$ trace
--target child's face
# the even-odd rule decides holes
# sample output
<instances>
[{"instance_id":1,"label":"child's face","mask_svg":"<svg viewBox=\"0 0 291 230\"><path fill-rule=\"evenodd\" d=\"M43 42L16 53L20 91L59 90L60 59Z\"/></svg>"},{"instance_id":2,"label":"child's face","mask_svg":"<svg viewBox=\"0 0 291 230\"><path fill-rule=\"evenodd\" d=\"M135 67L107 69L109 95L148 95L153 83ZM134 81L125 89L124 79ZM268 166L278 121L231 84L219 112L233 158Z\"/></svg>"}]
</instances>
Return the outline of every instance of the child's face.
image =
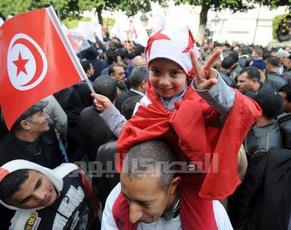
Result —
<instances>
[{"instance_id":1,"label":"child's face","mask_svg":"<svg viewBox=\"0 0 291 230\"><path fill-rule=\"evenodd\" d=\"M158 94L162 97L166 99L169 99L180 93L184 88L186 84L186 79L187 77L185 73L181 67L176 63L168 59L163 58L159 58L151 61L149 65L149 80L152 86Z\"/></svg>"}]
</instances>

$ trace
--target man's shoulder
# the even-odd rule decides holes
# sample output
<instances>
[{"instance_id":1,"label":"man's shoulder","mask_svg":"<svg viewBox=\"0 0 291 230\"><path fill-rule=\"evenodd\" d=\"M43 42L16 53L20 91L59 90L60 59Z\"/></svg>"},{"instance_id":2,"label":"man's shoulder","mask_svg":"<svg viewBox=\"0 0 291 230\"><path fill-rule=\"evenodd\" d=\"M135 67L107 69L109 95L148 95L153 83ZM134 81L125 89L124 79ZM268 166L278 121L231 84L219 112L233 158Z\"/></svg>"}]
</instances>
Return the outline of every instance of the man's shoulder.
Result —
<instances>
[{"instance_id":1,"label":"man's shoulder","mask_svg":"<svg viewBox=\"0 0 291 230\"><path fill-rule=\"evenodd\" d=\"M282 86L287 84L287 80L284 78L283 77L283 76L277 73L273 72L269 73L267 73L267 78L266 80L267 82L270 81L270 83L276 84L280 84L278 85Z\"/></svg>"},{"instance_id":2,"label":"man's shoulder","mask_svg":"<svg viewBox=\"0 0 291 230\"><path fill-rule=\"evenodd\" d=\"M0 144L0 148L1 150L6 148L7 145L10 141L11 143L11 138L9 134L8 133L5 137L4 136L2 140L1 138ZM2 155L1 153L0 155Z\"/></svg>"},{"instance_id":3,"label":"man's shoulder","mask_svg":"<svg viewBox=\"0 0 291 230\"><path fill-rule=\"evenodd\" d=\"M41 219L38 217L38 213L36 211L22 210L18 210L20 211L16 211L15 214L11 220L11 224L9 228L10 229L37 229Z\"/></svg>"},{"instance_id":4,"label":"man's shoulder","mask_svg":"<svg viewBox=\"0 0 291 230\"><path fill-rule=\"evenodd\" d=\"M21 148L19 148L17 142L19 141L10 134L7 134L0 142L0 165L2 165L8 162L9 161L14 159L16 155L20 153L25 151L25 149ZM13 158L12 154L14 154L14 158Z\"/></svg>"},{"instance_id":5,"label":"man's shoulder","mask_svg":"<svg viewBox=\"0 0 291 230\"><path fill-rule=\"evenodd\" d=\"M141 105L142 106L146 107L151 104L152 104L152 103L148 96L146 95L145 95L139 100L141 101L137 102L133 113L134 115L138 110Z\"/></svg>"},{"instance_id":6,"label":"man's shoulder","mask_svg":"<svg viewBox=\"0 0 291 230\"><path fill-rule=\"evenodd\" d=\"M132 91L128 90L130 91L125 91L118 95L116 99L119 99L117 98L121 99L126 98L130 96Z\"/></svg>"},{"instance_id":7,"label":"man's shoulder","mask_svg":"<svg viewBox=\"0 0 291 230\"><path fill-rule=\"evenodd\" d=\"M93 106L88 106L86 107L81 111L80 116L81 117L94 116L99 117L99 113L100 114Z\"/></svg>"},{"instance_id":8,"label":"man's shoulder","mask_svg":"<svg viewBox=\"0 0 291 230\"><path fill-rule=\"evenodd\" d=\"M120 108L117 109L120 109L122 105L122 104L126 99L130 97L130 91L125 91L127 92L123 92L117 96L115 103L116 106Z\"/></svg>"},{"instance_id":9,"label":"man's shoulder","mask_svg":"<svg viewBox=\"0 0 291 230\"><path fill-rule=\"evenodd\" d=\"M268 168L271 169L271 174L273 171L272 170L277 170L282 167L284 168L287 167L289 168L290 167L291 157L291 150L280 148L275 148L270 150L268 160Z\"/></svg>"},{"instance_id":10,"label":"man's shoulder","mask_svg":"<svg viewBox=\"0 0 291 230\"><path fill-rule=\"evenodd\" d=\"M278 116L278 120L279 124L281 124L285 122L287 122L291 123L291 113L284 113Z\"/></svg>"},{"instance_id":11,"label":"man's shoulder","mask_svg":"<svg viewBox=\"0 0 291 230\"><path fill-rule=\"evenodd\" d=\"M218 230L231 230L233 229L227 213L225 209L221 203L217 200L213 200L212 205L213 203L213 210L215 218L216 223L218 228Z\"/></svg>"},{"instance_id":12,"label":"man's shoulder","mask_svg":"<svg viewBox=\"0 0 291 230\"><path fill-rule=\"evenodd\" d=\"M95 135L99 133L102 134L107 135L108 133L112 133L111 131L105 122L100 115L100 113L92 106L85 108L81 113L78 120L78 126L81 131L82 132L87 133L91 133ZM97 135L96 138L98 138Z\"/></svg>"},{"instance_id":13,"label":"man's shoulder","mask_svg":"<svg viewBox=\"0 0 291 230\"><path fill-rule=\"evenodd\" d=\"M107 198L105 206L111 210L112 212L112 208L116 200L121 192L121 185L119 182L113 189L110 193L108 197Z\"/></svg>"},{"instance_id":14,"label":"man's shoulder","mask_svg":"<svg viewBox=\"0 0 291 230\"><path fill-rule=\"evenodd\" d=\"M101 117L100 116L100 112L99 112L92 106L87 106L89 107L85 107L81 112L79 116L78 123L85 126L91 126L93 122L94 123L98 122L99 123L103 121Z\"/></svg>"}]
</instances>

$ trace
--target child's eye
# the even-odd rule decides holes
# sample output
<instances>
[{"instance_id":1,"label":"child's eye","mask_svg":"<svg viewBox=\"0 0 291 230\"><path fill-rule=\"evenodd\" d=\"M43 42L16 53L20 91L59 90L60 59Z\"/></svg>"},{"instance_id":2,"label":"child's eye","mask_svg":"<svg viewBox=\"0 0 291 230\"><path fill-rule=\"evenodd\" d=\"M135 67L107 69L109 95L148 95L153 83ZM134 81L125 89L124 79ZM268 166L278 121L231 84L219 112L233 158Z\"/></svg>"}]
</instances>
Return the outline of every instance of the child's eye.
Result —
<instances>
[{"instance_id":1,"label":"child's eye","mask_svg":"<svg viewBox=\"0 0 291 230\"><path fill-rule=\"evenodd\" d=\"M155 76L159 75L159 71L156 69L150 69L149 72L150 70L150 74Z\"/></svg>"},{"instance_id":2,"label":"child's eye","mask_svg":"<svg viewBox=\"0 0 291 230\"><path fill-rule=\"evenodd\" d=\"M171 76L174 77L179 77L182 73L183 75L183 71L179 70L174 70L172 71L171 72Z\"/></svg>"}]
</instances>

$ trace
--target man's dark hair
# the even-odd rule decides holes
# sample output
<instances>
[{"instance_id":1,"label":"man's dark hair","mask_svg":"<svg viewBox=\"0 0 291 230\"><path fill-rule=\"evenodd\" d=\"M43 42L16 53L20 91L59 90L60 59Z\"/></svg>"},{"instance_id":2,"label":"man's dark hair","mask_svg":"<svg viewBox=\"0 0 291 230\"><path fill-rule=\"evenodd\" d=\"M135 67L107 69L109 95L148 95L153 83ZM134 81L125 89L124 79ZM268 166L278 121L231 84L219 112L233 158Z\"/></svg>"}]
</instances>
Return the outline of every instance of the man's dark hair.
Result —
<instances>
[{"instance_id":1,"label":"man's dark hair","mask_svg":"<svg viewBox=\"0 0 291 230\"><path fill-rule=\"evenodd\" d=\"M276 56L269 56L271 57L267 58L266 62L268 63L266 64L270 64L275 67L279 67L280 65L280 58Z\"/></svg>"},{"instance_id":2,"label":"man's dark hair","mask_svg":"<svg viewBox=\"0 0 291 230\"><path fill-rule=\"evenodd\" d=\"M80 59L82 59L93 60L97 58L98 54L98 52L96 48L92 46L90 46L90 47L81 51L77 54Z\"/></svg>"},{"instance_id":3,"label":"man's dark hair","mask_svg":"<svg viewBox=\"0 0 291 230\"><path fill-rule=\"evenodd\" d=\"M287 84L289 85L285 85L281 87L281 88L277 91L286 93L286 100L289 102L291 102L291 85Z\"/></svg>"},{"instance_id":4,"label":"man's dark hair","mask_svg":"<svg viewBox=\"0 0 291 230\"><path fill-rule=\"evenodd\" d=\"M123 67L124 68L122 65L118 64L113 64L109 66L108 70L108 74L109 76L116 71L113 69L116 67Z\"/></svg>"},{"instance_id":5,"label":"man's dark hair","mask_svg":"<svg viewBox=\"0 0 291 230\"><path fill-rule=\"evenodd\" d=\"M86 60L81 60L81 64L84 71L87 72L90 68L90 61Z\"/></svg>"},{"instance_id":6,"label":"man's dark hair","mask_svg":"<svg viewBox=\"0 0 291 230\"><path fill-rule=\"evenodd\" d=\"M147 68L142 66L138 66L133 69L129 77L129 81L132 88L133 87L135 90L142 82L143 81L148 79L148 77L149 73Z\"/></svg>"},{"instance_id":7,"label":"man's dark hair","mask_svg":"<svg viewBox=\"0 0 291 230\"><path fill-rule=\"evenodd\" d=\"M225 69L229 69L235 64L238 62L238 56L232 53L235 53L233 52L231 53L223 59L222 64L221 62L221 67Z\"/></svg>"},{"instance_id":8,"label":"man's dark hair","mask_svg":"<svg viewBox=\"0 0 291 230\"><path fill-rule=\"evenodd\" d=\"M257 46L253 49L254 51L259 57L263 57L263 49L260 47Z\"/></svg>"},{"instance_id":9,"label":"man's dark hair","mask_svg":"<svg viewBox=\"0 0 291 230\"><path fill-rule=\"evenodd\" d=\"M226 42L222 44L228 48L232 47L231 46L228 42Z\"/></svg>"},{"instance_id":10,"label":"man's dark hair","mask_svg":"<svg viewBox=\"0 0 291 230\"><path fill-rule=\"evenodd\" d=\"M238 74L240 75L246 72L247 74L247 78L250 79L257 79L257 81L260 81L260 72L258 68L254 67L244 67L240 73Z\"/></svg>"},{"instance_id":11,"label":"man's dark hair","mask_svg":"<svg viewBox=\"0 0 291 230\"><path fill-rule=\"evenodd\" d=\"M277 91L273 89L266 88L258 91L253 97L253 98L258 104L261 108L262 110L262 114L268 119L274 119L280 114L283 112L283 100L282 98Z\"/></svg>"},{"instance_id":12,"label":"man's dark hair","mask_svg":"<svg viewBox=\"0 0 291 230\"><path fill-rule=\"evenodd\" d=\"M29 169L22 169L13 172L6 176L0 184L0 199L4 202L6 203L7 200L20 189L21 186L28 178Z\"/></svg>"},{"instance_id":13,"label":"man's dark hair","mask_svg":"<svg viewBox=\"0 0 291 230\"><path fill-rule=\"evenodd\" d=\"M167 188L171 181L174 175L174 171L171 167L171 164L175 161L175 157L169 145L162 141L158 140L153 140L140 143L131 148L127 154L123 163L122 171L127 174L128 177L132 178L136 178L145 177L151 175L156 175L155 173L160 170L161 174L157 176L161 176L161 184L163 189Z\"/></svg>"},{"instance_id":14,"label":"man's dark hair","mask_svg":"<svg viewBox=\"0 0 291 230\"><path fill-rule=\"evenodd\" d=\"M265 60L271 56L271 51L264 47L262 48L263 50L263 59Z\"/></svg>"},{"instance_id":15,"label":"man's dark hair","mask_svg":"<svg viewBox=\"0 0 291 230\"><path fill-rule=\"evenodd\" d=\"M119 57L120 55L121 59L123 59L127 57L127 52L126 48L120 48L116 50L116 51Z\"/></svg>"},{"instance_id":16,"label":"man's dark hair","mask_svg":"<svg viewBox=\"0 0 291 230\"><path fill-rule=\"evenodd\" d=\"M107 50L106 53L107 63L110 65L114 63L112 62L116 62L117 64L118 56L117 52L113 49L112 50L111 48Z\"/></svg>"},{"instance_id":17,"label":"man's dark hair","mask_svg":"<svg viewBox=\"0 0 291 230\"><path fill-rule=\"evenodd\" d=\"M122 104L121 108L121 112L125 117L128 121L130 119L133 113L137 102L139 102L142 97L141 95L137 95L137 96L130 97L125 100Z\"/></svg>"},{"instance_id":18,"label":"man's dark hair","mask_svg":"<svg viewBox=\"0 0 291 230\"><path fill-rule=\"evenodd\" d=\"M252 51L252 48L248 46L244 46L242 47L241 48L241 55L251 55Z\"/></svg>"},{"instance_id":19,"label":"man's dark hair","mask_svg":"<svg viewBox=\"0 0 291 230\"><path fill-rule=\"evenodd\" d=\"M117 85L115 81L111 79L111 77L106 75L102 75L94 80L93 85L93 87L96 93L103 95L107 97L113 102L117 94Z\"/></svg>"}]
</instances>

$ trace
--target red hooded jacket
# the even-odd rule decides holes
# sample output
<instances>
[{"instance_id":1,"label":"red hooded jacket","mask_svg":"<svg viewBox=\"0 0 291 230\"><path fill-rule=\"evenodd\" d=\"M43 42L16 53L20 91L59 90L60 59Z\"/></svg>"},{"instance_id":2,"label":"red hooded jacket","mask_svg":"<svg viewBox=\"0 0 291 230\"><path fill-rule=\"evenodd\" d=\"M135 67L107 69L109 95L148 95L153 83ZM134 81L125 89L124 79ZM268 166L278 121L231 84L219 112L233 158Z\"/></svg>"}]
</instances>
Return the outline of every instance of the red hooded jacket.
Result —
<instances>
[{"instance_id":1,"label":"red hooded jacket","mask_svg":"<svg viewBox=\"0 0 291 230\"><path fill-rule=\"evenodd\" d=\"M219 119L220 114L202 98L199 94L189 87L182 100L175 104L176 110L169 111L165 108L151 87L147 92L147 96L152 103L146 107L140 106L137 112L126 124L118 140L119 162L119 169L126 154L131 147L138 143L157 138L163 138L170 143L176 149L177 157L182 160L183 156L178 154L182 151L193 162L201 173L186 174L180 175L182 179L179 187L180 205L180 216L183 229L191 229L208 230L217 229L212 208L212 199L223 199L234 192L240 181L238 176L237 167L238 160L237 157L239 149L248 131L258 117L261 113L260 107L253 101L249 98L236 91L234 103L226 118L222 127L216 127L212 125ZM119 229L136 229L136 225L130 223L128 217L129 211L126 199L121 194L113 206L113 215Z\"/></svg>"}]
</instances>

